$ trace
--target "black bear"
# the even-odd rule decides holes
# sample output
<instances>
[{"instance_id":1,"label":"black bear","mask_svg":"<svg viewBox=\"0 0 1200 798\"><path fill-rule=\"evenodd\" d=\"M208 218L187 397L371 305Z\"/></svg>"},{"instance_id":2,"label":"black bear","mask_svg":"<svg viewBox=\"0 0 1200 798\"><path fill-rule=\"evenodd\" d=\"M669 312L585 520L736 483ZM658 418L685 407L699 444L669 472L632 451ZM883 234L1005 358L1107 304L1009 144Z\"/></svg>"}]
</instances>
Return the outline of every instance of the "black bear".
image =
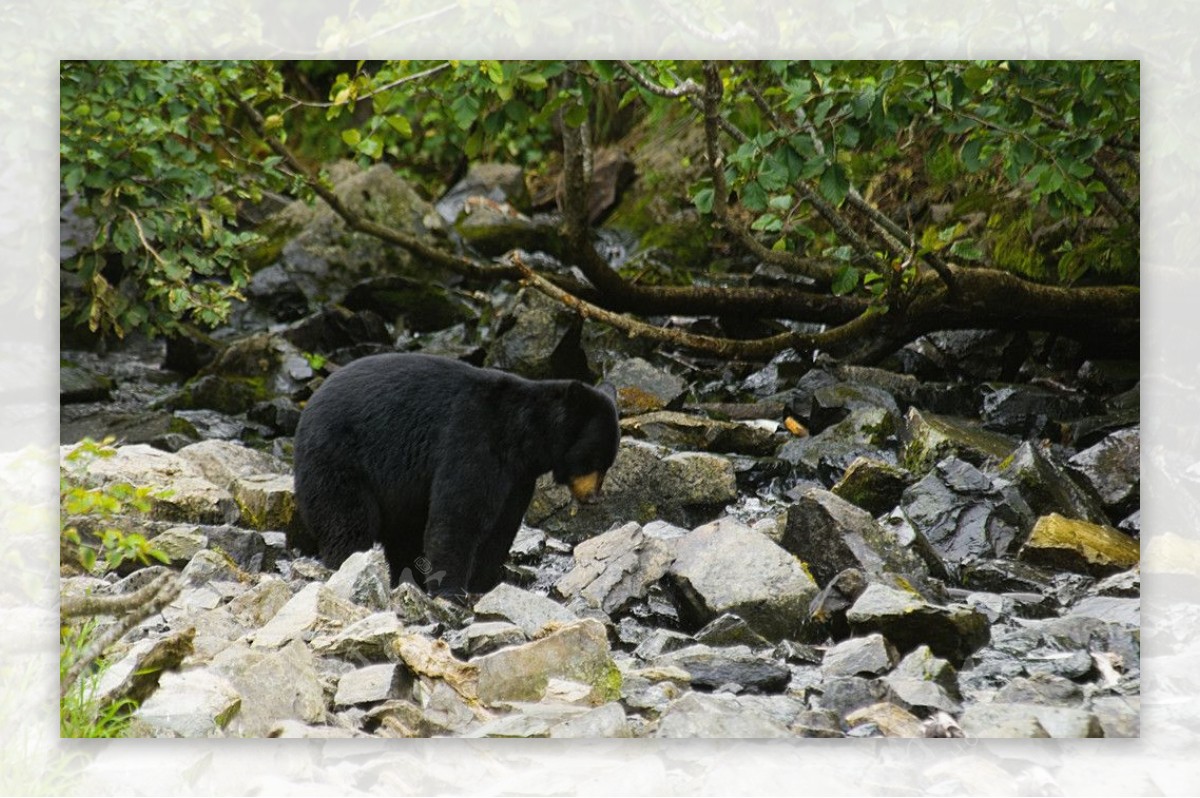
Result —
<instances>
[{"instance_id":1,"label":"black bear","mask_svg":"<svg viewBox=\"0 0 1200 798\"><path fill-rule=\"evenodd\" d=\"M501 579L502 567L541 474L549 472L582 503L595 501L618 449L619 430L615 396L574 380L532 380L431 355L393 353L364 357L333 373L316 391L301 414L294 443L295 493L300 518L317 542L320 558L335 569L353 552L382 543L394 585L411 580L434 594L458 598L492 589Z\"/></svg>"}]
</instances>

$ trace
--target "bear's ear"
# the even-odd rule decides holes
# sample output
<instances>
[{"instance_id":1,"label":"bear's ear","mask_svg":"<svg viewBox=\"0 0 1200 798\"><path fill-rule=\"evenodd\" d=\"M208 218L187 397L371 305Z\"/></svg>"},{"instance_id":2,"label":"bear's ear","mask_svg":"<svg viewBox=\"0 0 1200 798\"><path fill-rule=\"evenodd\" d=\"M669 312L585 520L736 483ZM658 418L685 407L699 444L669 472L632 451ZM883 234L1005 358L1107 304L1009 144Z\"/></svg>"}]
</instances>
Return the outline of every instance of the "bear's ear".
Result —
<instances>
[{"instance_id":1,"label":"bear's ear","mask_svg":"<svg viewBox=\"0 0 1200 798\"><path fill-rule=\"evenodd\" d=\"M616 405L617 403L617 392L615 386L608 382L601 382L596 388L607 397Z\"/></svg>"}]
</instances>

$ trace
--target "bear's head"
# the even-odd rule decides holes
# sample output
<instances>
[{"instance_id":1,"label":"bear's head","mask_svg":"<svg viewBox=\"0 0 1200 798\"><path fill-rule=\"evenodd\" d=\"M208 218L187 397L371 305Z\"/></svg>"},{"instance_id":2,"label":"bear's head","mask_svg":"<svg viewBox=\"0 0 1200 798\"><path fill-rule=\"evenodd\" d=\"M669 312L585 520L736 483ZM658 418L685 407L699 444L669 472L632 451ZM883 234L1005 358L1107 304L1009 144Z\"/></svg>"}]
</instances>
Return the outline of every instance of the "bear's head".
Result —
<instances>
[{"instance_id":1,"label":"bear's head","mask_svg":"<svg viewBox=\"0 0 1200 798\"><path fill-rule=\"evenodd\" d=\"M603 384L597 389L573 380L567 386L565 400L565 431L567 438L564 453L552 470L556 483L567 485L576 501L582 504L592 503L598 500L605 475L615 459L620 437L615 391L611 385Z\"/></svg>"}]
</instances>

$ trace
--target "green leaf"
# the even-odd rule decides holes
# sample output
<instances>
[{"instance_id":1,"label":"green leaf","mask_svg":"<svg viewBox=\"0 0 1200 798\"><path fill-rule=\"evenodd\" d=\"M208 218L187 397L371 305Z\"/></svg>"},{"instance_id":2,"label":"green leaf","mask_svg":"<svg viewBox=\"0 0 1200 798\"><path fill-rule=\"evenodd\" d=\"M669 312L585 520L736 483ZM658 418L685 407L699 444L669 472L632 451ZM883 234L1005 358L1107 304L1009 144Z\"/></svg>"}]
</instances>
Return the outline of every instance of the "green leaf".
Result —
<instances>
[{"instance_id":1,"label":"green leaf","mask_svg":"<svg viewBox=\"0 0 1200 798\"><path fill-rule=\"evenodd\" d=\"M961 159L968 172L974 173L982 169L984 164L980 160L980 154L983 143L981 139L971 139L964 144L960 152Z\"/></svg>"},{"instance_id":2,"label":"green leaf","mask_svg":"<svg viewBox=\"0 0 1200 798\"><path fill-rule=\"evenodd\" d=\"M949 249L951 256L964 260L971 261L978 261L982 259L983 253L977 241L973 239L960 239L952 244Z\"/></svg>"},{"instance_id":3,"label":"green leaf","mask_svg":"<svg viewBox=\"0 0 1200 798\"><path fill-rule=\"evenodd\" d=\"M758 231L772 232L776 232L782 229L782 221L779 217L772 213L767 213L758 217L751 225L751 229Z\"/></svg>"},{"instance_id":4,"label":"green leaf","mask_svg":"<svg viewBox=\"0 0 1200 798\"><path fill-rule=\"evenodd\" d=\"M750 181L743 188L740 193L741 204L748 210L756 212L760 212L766 209L767 205L767 193L757 181Z\"/></svg>"},{"instance_id":5,"label":"green leaf","mask_svg":"<svg viewBox=\"0 0 1200 798\"><path fill-rule=\"evenodd\" d=\"M700 213L707 214L712 211L714 196L714 190L710 186L697 191L693 197L693 203Z\"/></svg>"},{"instance_id":6,"label":"green leaf","mask_svg":"<svg viewBox=\"0 0 1200 798\"><path fill-rule=\"evenodd\" d=\"M564 121L573 128L577 128L583 124L587 119L588 115L588 110L583 104L574 104L568 108L564 116Z\"/></svg>"},{"instance_id":7,"label":"green leaf","mask_svg":"<svg viewBox=\"0 0 1200 798\"><path fill-rule=\"evenodd\" d=\"M830 164L821 177L820 186L821 192L826 199L836 207L840 206L844 200L849 190L849 181L845 171L840 164Z\"/></svg>"},{"instance_id":8,"label":"green leaf","mask_svg":"<svg viewBox=\"0 0 1200 798\"><path fill-rule=\"evenodd\" d=\"M386 117L386 123L401 136L406 139L412 138L413 132L410 120L405 115L391 115Z\"/></svg>"},{"instance_id":9,"label":"green leaf","mask_svg":"<svg viewBox=\"0 0 1200 798\"><path fill-rule=\"evenodd\" d=\"M355 148L358 146L361 140L361 134L359 130L355 128L351 128L341 132L341 139L348 145Z\"/></svg>"},{"instance_id":10,"label":"green leaf","mask_svg":"<svg viewBox=\"0 0 1200 798\"><path fill-rule=\"evenodd\" d=\"M845 295L855 290L857 287L860 275L858 269L850 265L846 265L839 269L834 278L831 288L832 293L837 296Z\"/></svg>"},{"instance_id":11,"label":"green leaf","mask_svg":"<svg viewBox=\"0 0 1200 798\"><path fill-rule=\"evenodd\" d=\"M773 192L781 190L788 184L788 168L773 156L768 156L763 159L756 179L766 191Z\"/></svg>"},{"instance_id":12,"label":"green leaf","mask_svg":"<svg viewBox=\"0 0 1200 798\"><path fill-rule=\"evenodd\" d=\"M478 99L472 95L463 93L457 96L450 104L450 110L455 124L459 129L464 131L470 128L477 118L480 104Z\"/></svg>"}]
</instances>

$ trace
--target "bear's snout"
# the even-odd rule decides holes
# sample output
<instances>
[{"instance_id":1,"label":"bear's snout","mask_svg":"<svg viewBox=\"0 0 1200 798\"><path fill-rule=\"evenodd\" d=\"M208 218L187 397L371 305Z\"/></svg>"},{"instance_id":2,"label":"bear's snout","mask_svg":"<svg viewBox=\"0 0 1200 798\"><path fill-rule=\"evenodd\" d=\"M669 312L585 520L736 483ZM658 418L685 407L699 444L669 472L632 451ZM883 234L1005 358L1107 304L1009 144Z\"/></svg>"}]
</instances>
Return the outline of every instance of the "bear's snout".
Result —
<instances>
[{"instance_id":1,"label":"bear's snout","mask_svg":"<svg viewBox=\"0 0 1200 798\"><path fill-rule=\"evenodd\" d=\"M602 472L598 471L569 479L568 486L573 497L579 504L593 504L599 500L604 476Z\"/></svg>"}]
</instances>

